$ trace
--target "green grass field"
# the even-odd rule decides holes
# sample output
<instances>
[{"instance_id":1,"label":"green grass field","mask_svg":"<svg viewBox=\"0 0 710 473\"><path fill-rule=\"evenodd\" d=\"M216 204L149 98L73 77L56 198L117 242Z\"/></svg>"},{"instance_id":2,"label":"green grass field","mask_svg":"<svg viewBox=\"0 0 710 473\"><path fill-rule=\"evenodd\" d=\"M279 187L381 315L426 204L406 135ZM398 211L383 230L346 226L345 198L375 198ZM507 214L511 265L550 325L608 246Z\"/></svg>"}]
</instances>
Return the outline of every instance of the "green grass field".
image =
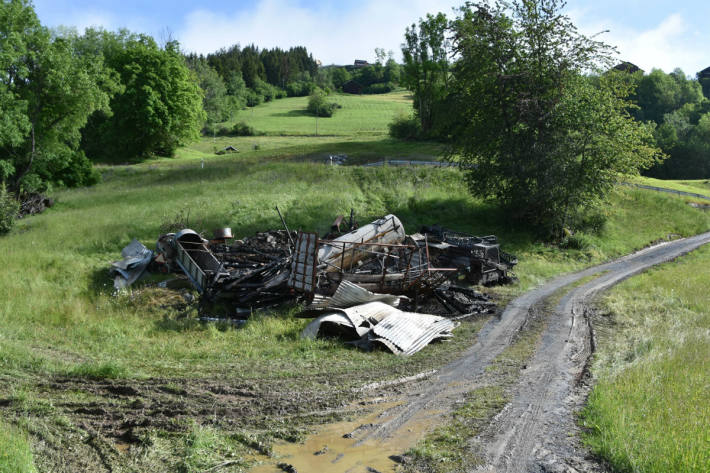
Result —
<instances>
[{"instance_id":1,"label":"green grass field","mask_svg":"<svg viewBox=\"0 0 710 473\"><path fill-rule=\"evenodd\" d=\"M338 109L332 117L317 119L317 132L316 128L316 117L307 112L308 97L295 97L276 100L251 108L239 111L234 118L234 122L242 121L251 126L257 131L273 135L306 135L339 136L382 135L387 133L389 124L394 116L400 113L410 113L412 109L410 92L402 90L386 94L376 95L364 95L334 94L328 97L329 101L338 103L342 108Z\"/></svg>"},{"instance_id":2,"label":"green grass field","mask_svg":"<svg viewBox=\"0 0 710 473\"><path fill-rule=\"evenodd\" d=\"M287 386L297 392L333 391L333 382L342 390L383 377L407 375L435 367L457 356L473 339L482 322L462 324L452 343L433 345L407 360L382 352L363 353L331 340L304 341L298 337L307 320L292 318L295 308L255 316L240 330L199 324L172 304L176 296L152 287L139 287L126 295L114 296L107 271L110 262L120 258L120 250L134 237L151 247L165 225L189 217L189 226L201 232L229 225L238 237L281 225L273 206L278 205L292 228L325 232L335 216L354 210L360 223L391 212L397 214L411 233L424 224L437 223L474 234L498 234L505 250L518 254L520 284L499 289L497 294L507 298L554 276L639 249L656 240L699 233L710 229L710 214L691 208L679 197L623 187L612 193L607 224L599 235L585 235L585 249L564 251L539 241L527 230L514 226L503 212L470 196L457 169L330 167L318 162L329 153L347 152L357 162L393 157L426 156L440 152L438 144L402 143L385 137L386 124L399 109L409 107L402 93L383 96L335 97L347 101L332 120L332 136L306 136L309 117L272 115L300 109L299 98L279 101L254 108L255 128L270 132L281 129L296 135L206 139L180 150L177 157L124 166L102 166L103 183L90 188L56 191L57 204L45 213L19 221L13 233L0 238L0 402L4 420L0 425L0 451L11 452L0 466L33 464L24 436L29 431L31 445L52 445L61 450L80 431L63 406L78 402L104 402L89 392L69 392L60 397L45 385L56 380L138 380L167 386L219 382L258 384L266 392ZM206 430L194 419L175 437L152 433L132 460L138 469L160 471L198 471L207 466L198 458L205 438L218 435L226 451L244 439L233 432ZM242 153L215 157L214 147L236 143ZM370 109L379 111L370 124L366 118ZM44 456L34 456L41 466Z\"/></svg>"},{"instance_id":3,"label":"green grass field","mask_svg":"<svg viewBox=\"0 0 710 473\"><path fill-rule=\"evenodd\" d=\"M710 181L705 179L697 180L664 180L647 177L640 177L632 181L642 184L692 193L698 194L710 197Z\"/></svg>"},{"instance_id":4,"label":"green grass field","mask_svg":"<svg viewBox=\"0 0 710 473\"><path fill-rule=\"evenodd\" d=\"M596 453L608 460L616 471L654 473L677 472L698 473L710 471L710 387L707 380L710 367L710 295L707 290L710 248L705 247L690 255L631 279L613 290L604 300L605 315L597 325L599 344L592 371L597 381L583 417L585 425L590 428L587 440Z\"/></svg>"}]
</instances>

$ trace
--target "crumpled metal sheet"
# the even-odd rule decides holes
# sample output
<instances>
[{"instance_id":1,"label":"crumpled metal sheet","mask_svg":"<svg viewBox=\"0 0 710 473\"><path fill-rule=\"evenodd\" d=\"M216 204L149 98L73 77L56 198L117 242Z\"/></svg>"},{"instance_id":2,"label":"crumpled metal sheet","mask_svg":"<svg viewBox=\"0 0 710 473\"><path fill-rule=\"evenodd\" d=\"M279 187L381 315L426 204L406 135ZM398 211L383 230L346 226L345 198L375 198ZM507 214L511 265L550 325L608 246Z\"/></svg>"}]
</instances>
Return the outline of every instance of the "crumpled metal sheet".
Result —
<instances>
[{"instance_id":1,"label":"crumpled metal sheet","mask_svg":"<svg viewBox=\"0 0 710 473\"><path fill-rule=\"evenodd\" d=\"M321 329L322 324L327 323L332 323L337 324L354 329L353 325L349 318L345 314L338 312L332 312L317 318L307 325L301 335L302 338L315 339L318 335Z\"/></svg>"},{"instance_id":2,"label":"crumpled metal sheet","mask_svg":"<svg viewBox=\"0 0 710 473\"><path fill-rule=\"evenodd\" d=\"M372 341L381 342L396 354L408 356L419 351L432 341L439 338L448 338L452 336L451 332L458 324L446 318L432 315L398 311L392 314L375 326L372 331Z\"/></svg>"},{"instance_id":3,"label":"crumpled metal sheet","mask_svg":"<svg viewBox=\"0 0 710 473\"><path fill-rule=\"evenodd\" d=\"M134 239L127 246L122 249L123 260L117 261L112 264L111 272L115 274L114 283L114 289L119 290L131 285L140 278L147 268L151 261L154 253L136 239Z\"/></svg>"},{"instance_id":4,"label":"crumpled metal sheet","mask_svg":"<svg viewBox=\"0 0 710 473\"><path fill-rule=\"evenodd\" d=\"M366 347L373 342L379 342L397 355L409 356L419 351L432 341L441 338L448 338L452 336L451 332L458 324L446 318L427 314L414 313L401 311L382 302L376 301L361 305L337 310L327 313L311 322L302 333L303 338L315 338L318 334L322 324L328 322L337 323L354 331L362 339L356 345Z\"/></svg>"},{"instance_id":5,"label":"crumpled metal sheet","mask_svg":"<svg viewBox=\"0 0 710 473\"><path fill-rule=\"evenodd\" d=\"M349 281L343 280L339 285L335 293L332 297L327 297L316 295L313 301L307 308L308 310L315 309L342 308L347 308L372 302L378 301L397 308L402 297L388 294L380 294L369 291Z\"/></svg>"}]
</instances>

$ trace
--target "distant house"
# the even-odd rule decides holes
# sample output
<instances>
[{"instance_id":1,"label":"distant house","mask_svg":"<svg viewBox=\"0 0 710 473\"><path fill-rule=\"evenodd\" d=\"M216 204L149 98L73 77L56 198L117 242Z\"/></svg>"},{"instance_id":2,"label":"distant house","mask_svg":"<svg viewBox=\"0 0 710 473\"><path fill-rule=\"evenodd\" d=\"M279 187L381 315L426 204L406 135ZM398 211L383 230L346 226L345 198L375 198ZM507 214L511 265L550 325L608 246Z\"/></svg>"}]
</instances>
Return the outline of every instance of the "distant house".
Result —
<instances>
[{"instance_id":1,"label":"distant house","mask_svg":"<svg viewBox=\"0 0 710 473\"><path fill-rule=\"evenodd\" d=\"M350 94L362 94L364 87L359 83L353 80L351 80L343 84L342 88L343 92Z\"/></svg>"},{"instance_id":2,"label":"distant house","mask_svg":"<svg viewBox=\"0 0 710 473\"><path fill-rule=\"evenodd\" d=\"M360 60L356 59L354 62L355 69L356 68L360 68L368 66L370 64L365 60Z\"/></svg>"},{"instance_id":3,"label":"distant house","mask_svg":"<svg viewBox=\"0 0 710 473\"><path fill-rule=\"evenodd\" d=\"M632 63L625 61L621 63L612 68L614 70L625 72L632 74L637 72L640 71L643 73L644 71L637 66Z\"/></svg>"},{"instance_id":4,"label":"distant house","mask_svg":"<svg viewBox=\"0 0 710 473\"><path fill-rule=\"evenodd\" d=\"M710 98L710 67L704 69L697 73L698 82L701 84L703 92L706 98Z\"/></svg>"}]
</instances>

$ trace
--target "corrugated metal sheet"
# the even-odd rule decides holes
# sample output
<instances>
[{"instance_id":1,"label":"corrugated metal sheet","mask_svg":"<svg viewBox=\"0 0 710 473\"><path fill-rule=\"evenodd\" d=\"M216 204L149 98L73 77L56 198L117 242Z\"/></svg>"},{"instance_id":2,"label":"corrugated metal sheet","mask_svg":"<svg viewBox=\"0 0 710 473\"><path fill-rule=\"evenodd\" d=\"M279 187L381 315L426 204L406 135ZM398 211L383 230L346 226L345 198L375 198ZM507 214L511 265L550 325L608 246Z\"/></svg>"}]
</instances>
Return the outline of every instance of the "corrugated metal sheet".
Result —
<instances>
[{"instance_id":1,"label":"corrugated metal sheet","mask_svg":"<svg viewBox=\"0 0 710 473\"><path fill-rule=\"evenodd\" d=\"M320 331L321 324L326 322L335 323L354 328L351 322L345 314L338 312L334 312L318 317L306 326L301 335L302 338L315 339Z\"/></svg>"},{"instance_id":2,"label":"corrugated metal sheet","mask_svg":"<svg viewBox=\"0 0 710 473\"><path fill-rule=\"evenodd\" d=\"M347 308L375 301L379 301L394 307L398 307L401 297L388 294L379 294L371 292L349 281L345 280L340 283L335 293L332 297L327 297L316 295L313 301L308 307L308 309Z\"/></svg>"},{"instance_id":3,"label":"corrugated metal sheet","mask_svg":"<svg viewBox=\"0 0 710 473\"><path fill-rule=\"evenodd\" d=\"M399 350L394 353L405 355L411 355L420 350L434 339L451 337L451 331L456 327L455 323L442 317L425 314L402 312L398 311L388 316L373 328L372 333L376 341L380 341L393 350L392 344Z\"/></svg>"},{"instance_id":4,"label":"corrugated metal sheet","mask_svg":"<svg viewBox=\"0 0 710 473\"><path fill-rule=\"evenodd\" d=\"M314 233L299 232L296 246L296 250L292 261L290 274L288 282L289 287L308 293L312 293L315 289L316 271L316 253L318 245L318 235Z\"/></svg>"},{"instance_id":5,"label":"corrugated metal sheet","mask_svg":"<svg viewBox=\"0 0 710 473\"><path fill-rule=\"evenodd\" d=\"M414 354L435 339L452 337L451 332L458 324L443 317L426 314L403 312L382 302L376 301L369 303L342 309L327 313L310 323L302 333L302 337L313 338L318 334L322 322L331 322L351 327L365 342L379 342L396 354L407 356Z\"/></svg>"}]
</instances>

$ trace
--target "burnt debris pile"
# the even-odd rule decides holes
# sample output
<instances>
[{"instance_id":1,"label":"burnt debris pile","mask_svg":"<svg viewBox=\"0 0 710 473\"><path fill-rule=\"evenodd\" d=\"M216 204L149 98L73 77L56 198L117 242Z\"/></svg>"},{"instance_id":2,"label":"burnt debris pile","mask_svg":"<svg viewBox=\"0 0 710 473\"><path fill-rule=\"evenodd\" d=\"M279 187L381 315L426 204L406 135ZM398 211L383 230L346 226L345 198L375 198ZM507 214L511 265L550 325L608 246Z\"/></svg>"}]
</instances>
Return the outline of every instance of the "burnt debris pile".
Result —
<instances>
[{"instance_id":1,"label":"burnt debris pile","mask_svg":"<svg viewBox=\"0 0 710 473\"><path fill-rule=\"evenodd\" d=\"M349 221L339 216L324 239L316 233L299 231L277 230L264 232L242 239L234 239L230 228L218 229L210 240L190 229L161 235L152 251L134 239L122 252L123 259L112 264L115 288L119 290L131 285L148 272L172 274L179 280L186 281L200 294L200 316L206 319L247 319L254 311L296 301L306 303L302 316L316 317L303 334L310 337L336 333L351 339L364 349L379 343L397 354L409 355L433 340L449 338L458 318L494 312L495 304L489 297L469 286L509 283L514 279L511 271L518 260L502 251L495 236L478 237L448 230L436 225L422 228L418 233L406 235L402 222L394 215L387 215L359 228L351 213Z\"/></svg>"}]
</instances>

